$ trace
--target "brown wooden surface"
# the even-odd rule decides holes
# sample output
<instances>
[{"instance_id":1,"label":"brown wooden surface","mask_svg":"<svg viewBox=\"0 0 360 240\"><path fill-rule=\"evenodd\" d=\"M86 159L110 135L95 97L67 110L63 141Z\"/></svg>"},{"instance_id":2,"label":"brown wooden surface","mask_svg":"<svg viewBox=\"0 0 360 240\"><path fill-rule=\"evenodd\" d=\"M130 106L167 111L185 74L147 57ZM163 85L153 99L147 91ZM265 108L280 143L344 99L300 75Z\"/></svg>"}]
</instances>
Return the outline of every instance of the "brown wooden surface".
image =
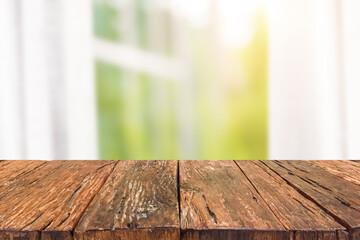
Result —
<instances>
[{"instance_id":1,"label":"brown wooden surface","mask_svg":"<svg viewBox=\"0 0 360 240\"><path fill-rule=\"evenodd\" d=\"M12 181L14 181L22 175L32 171L42 165L48 163L45 161L19 161L14 160L10 161L1 161L0 164L0 188L3 186L9 185ZM1 188L0 190L0 194L2 192Z\"/></svg>"},{"instance_id":2,"label":"brown wooden surface","mask_svg":"<svg viewBox=\"0 0 360 240\"><path fill-rule=\"evenodd\" d=\"M264 164L270 168L285 180L299 192L322 208L331 216L348 229L354 229L352 235L357 235L360 224L360 185L355 184L353 181L348 181L337 175L332 174L312 161L263 161Z\"/></svg>"},{"instance_id":3,"label":"brown wooden surface","mask_svg":"<svg viewBox=\"0 0 360 240\"><path fill-rule=\"evenodd\" d=\"M360 168L359 163L357 163L353 161L337 161L326 160L322 161L313 161L309 162L312 163L318 166L323 168L327 171L332 174L340 177L344 179L352 182L356 184L360 185Z\"/></svg>"},{"instance_id":4,"label":"brown wooden surface","mask_svg":"<svg viewBox=\"0 0 360 240\"><path fill-rule=\"evenodd\" d=\"M114 167L115 162L103 161L54 161L47 162L39 167L35 167L31 170L24 171L13 179L14 174L10 174L10 179L0 181L3 183L0 187L0 230L7 230L2 232L10 237L18 232L37 231L43 231L44 238L48 235L59 235L59 231L64 236L71 236L70 231L72 231L91 200L103 184ZM4 167L11 171L13 165L17 167L20 163L13 161ZM31 162L23 162L23 163L31 165ZM32 238L36 237L36 233Z\"/></svg>"},{"instance_id":5,"label":"brown wooden surface","mask_svg":"<svg viewBox=\"0 0 360 240\"><path fill-rule=\"evenodd\" d=\"M0 161L0 240L107 239L146 239L189 239L203 240L214 239L243 239L344 240L360 240L360 161L354 161L51 161Z\"/></svg>"},{"instance_id":6,"label":"brown wooden surface","mask_svg":"<svg viewBox=\"0 0 360 240\"><path fill-rule=\"evenodd\" d=\"M220 233L226 236L235 234L236 238L232 237L227 237L227 239L238 239L243 235L248 238L253 234L254 238L260 231L269 238L276 236L286 239L288 238L283 226L276 217L233 161L180 161L180 194L181 216L181 228L184 230L193 230L184 235L184 239L217 239ZM210 229L222 229L222 231L205 232L206 237L194 230L207 230ZM238 233L233 231L228 232L224 229L237 229Z\"/></svg>"},{"instance_id":7,"label":"brown wooden surface","mask_svg":"<svg viewBox=\"0 0 360 240\"><path fill-rule=\"evenodd\" d=\"M120 161L104 186L91 203L78 225L75 232L75 239L108 239L115 236L119 239L178 239L180 234L179 227L179 213L177 190L177 161ZM108 231L104 232L103 230L112 230L116 232Z\"/></svg>"},{"instance_id":8,"label":"brown wooden surface","mask_svg":"<svg viewBox=\"0 0 360 240\"><path fill-rule=\"evenodd\" d=\"M236 161L241 170L245 173L247 177L256 189L259 194L265 201L282 224L289 230L296 233L296 237L303 239L309 239L320 234L326 234L326 239L336 239L336 230L345 230L345 228L337 222L322 209L320 208L314 203L303 196L292 187L286 183L283 179L259 161Z\"/></svg>"}]
</instances>

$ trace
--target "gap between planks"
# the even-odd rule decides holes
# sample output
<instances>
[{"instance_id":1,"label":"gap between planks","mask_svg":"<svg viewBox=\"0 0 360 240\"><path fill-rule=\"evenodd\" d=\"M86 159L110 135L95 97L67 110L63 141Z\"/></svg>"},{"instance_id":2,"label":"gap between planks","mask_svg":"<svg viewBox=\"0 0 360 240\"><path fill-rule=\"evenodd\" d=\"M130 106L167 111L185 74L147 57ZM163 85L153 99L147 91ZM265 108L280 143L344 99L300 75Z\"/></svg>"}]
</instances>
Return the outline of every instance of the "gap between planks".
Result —
<instances>
[{"instance_id":1,"label":"gap between planks","mask_svg":"<svg viewBox=\"0 0 360 240\"><path fill-rule=\"evenodd\" d=\"M180 190L180 162L181 161L177 160L177 177L176 175L177 179L177 192L178 208L178 213L179 223L181 224L181 206L180 201L181 203ZM181 231L181 226L180 227L180 233ZM181 236L181 233L180 234Z\"/></svg>"},{"instance_id":2,"label":"gap between planks","mask_svg":"<svg viewBox=\"0 0 360 240\"><path fill-rule=\"evenodd\" d=\"M286 227L282 222L281 220L269 205L267 201L263 198L262 194L259 192L257 188L252 182L245 172L239 165L236 160L233 160L236 165L243 174L253 187L259 195L263 200L273 214L277 219L283 226L286 230Z\"/></svg>"},{"instance_id":3,"label":"gap between planks","mask_svg":"<svg viewBox=\"0 0 360 240\"><path fill-rule=\"evenodd\" d=\"M108 176L105 178L101 186L98 190L88 202L86 205L86 206L82 212L81 215L77 221L74 225L74 227L70 232L73 239L74 239L74 231L85 212L88 208L90 204L95 197L100 191L104 186L106 182L110 177L114 171L115 168L119 162L119 160L116 160L114 165ZM107 165L102 166L103 167Z\"/></svg>"},{"instance_id":4,"label":"gap between planks","mask_svg":"<svg viewBox=\"0 0 360 240\"><path fill-rule=\"evenodd\" d=\"M345 228L345 230L335 230L337 239L348 239L348 237L352 231L356 229L357 228L352 228L347 222L343 220L339 217L332 213L310 196L297 187L273 169L266 165L263 161L259 160L256 161L259 162L268 169L273 172L286 182L286 184L295 190L302 196L312 202L324 211L330 216L339 224ZM273 213L276 218L277 218L279 222L283 224L284 228L286 228L286 227L278 217L270 206L266 199L265 199L255 185L247 175L245 171L240 166L237 161L242 161L240 160L233 160L239 169L242 173L247 179L256 191L266 204ZM288 230L290 233L290 239L296 238L294 237L299 230ZM344 238L343 234L347 235Z\"/></svg>"},{"instance_id":5,"label":"gap between planks","mask_svg":"<svg viewBox=\"0 0 360 240\"><path fill-rule=\"evenodd\" d=\"M268 161L261 160L257 162L259 162L268 169L273 172L281 178L284 182L295 190L301 195L305 198L312 202L329 215L335 221L339 224L345 228L345 230L336 230L336 233L337 239L341 239L360 240L360 236L359 231L360 227L358 226L355 227L350 225L347 221L343 219L339 216L323 205L313 197L309 194L308 194L294 183L292 183L292 180L286 178L282 173L278 172L277 173L277 169L274 169L268 165L267 164ZM278 164L278 160L275 160L271 162L274 162L280 166L278 167L283 167ZM304 161L305 163L305 160L294 160L300 162ZM360 163L357 159L356 161L353 162ZM283 161L286 162L292 162L290 161ZM341 161L337 161L335 162L339 162ZM330 173L330 175L334 175L332 174ZM297 231L293 231L294 233Z\"/></svg>"},{"instance_id":6,"label":"gap between planks","mask_svg":"<svg viewBox=\"0 0 360 240\"><path fill-rule=\"evenodd\" d=\"M323 206L310 196L297 187L273 169L266 165L263 161L258 161L272 171L284 180L288 185L294 189L301 195L315 204L323 210L333 218L338 223L346 228L346 231L336 230L336 235L339 236L344 232L348 233L355 229L351 228L352 227L339 217L334 214ZM177 182L177 193L178 195L177 197L179 209L178 216L181 223L181 215L180 192L180 162L181 161L177 160L177 176L176 174ZM265 203L269 206L269 203L265 200L252 182L249 178L244 170L239 166L235 160L233 160L238 168L247 179L261 197ZM119 161L116 161L113 168L111 172L108 176L104 181L102 185L99 189L98 192L102 189L104 185L108 178L112 175L115 168ZM75 231L74 230L78 224L77 221L74 228L71 232L72 237ZM290 237L296 233L296 229L295 231L290 231ZM96 193L93 197L88 203L87 206L91 203L92 199L98 194ZM180 229L181 233L182 232L187 230ZM82 214L82 216L87 208L86 207ZM277 217L276 214L273 215ZM80 216L79 222L81 218Z\"/></svg>"},{"instance_id":7,"label":"gap between planks","mask_svg":"<svg viewBox=\"0 0 360 240\"><path fill-rule=\"evenodd\" d=\"M311 201L333 218L334 220L344 227L345 227L347 232L349 232L352 228L347 222L334 214L332 212L322 205L312 197L311 196L307 194L299 188L297 187L288 180L282 176L277 172L273 169L268 166L261 161L260 161L261 163L276 174L284 180L287 184L293 188L300 194L307 199Z\"/></svg>"}]
</instances>

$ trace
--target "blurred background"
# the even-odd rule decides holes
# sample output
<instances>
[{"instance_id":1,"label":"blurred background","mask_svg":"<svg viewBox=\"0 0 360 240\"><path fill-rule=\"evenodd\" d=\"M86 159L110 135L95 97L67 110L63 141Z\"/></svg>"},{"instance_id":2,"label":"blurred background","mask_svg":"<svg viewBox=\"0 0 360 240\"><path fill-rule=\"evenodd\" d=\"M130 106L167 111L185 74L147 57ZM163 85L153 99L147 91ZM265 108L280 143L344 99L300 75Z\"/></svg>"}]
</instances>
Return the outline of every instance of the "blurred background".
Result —
<instances>
[{"instance_id":1,"label":"blurred background","mask_svg":"<svg viewBox=\"0 0 360 240\"><path fill-rule=\"evenodd\" d=\"M308 159L360 159L360 44L360 2L356 0L198 0L194 1L184 0L0 0L0 159Z\"/></svg>"}]
</instances>

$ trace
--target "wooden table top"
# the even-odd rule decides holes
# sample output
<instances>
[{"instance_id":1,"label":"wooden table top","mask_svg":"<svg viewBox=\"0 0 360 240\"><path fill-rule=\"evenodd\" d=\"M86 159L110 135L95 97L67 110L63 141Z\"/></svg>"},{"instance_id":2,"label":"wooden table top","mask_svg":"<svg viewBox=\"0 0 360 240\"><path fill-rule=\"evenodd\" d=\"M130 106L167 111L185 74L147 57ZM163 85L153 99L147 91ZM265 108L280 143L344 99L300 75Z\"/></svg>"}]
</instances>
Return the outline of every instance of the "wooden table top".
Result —
<instances>
[{"instance_id":1,"label":"wooden table top","mask_svg":"<svg viewBox=\"0 0 360 240\"><path fill-rule=\"evenodd\" d=\"M0 240L77 239L81 240L96 239L137 239L141 240L180 239L192 240L219 239L266 239L321 239L325 240L360 239L360 162L356 161L233 161L226 161L0 161Z\"/></svg>"}]
</instances>

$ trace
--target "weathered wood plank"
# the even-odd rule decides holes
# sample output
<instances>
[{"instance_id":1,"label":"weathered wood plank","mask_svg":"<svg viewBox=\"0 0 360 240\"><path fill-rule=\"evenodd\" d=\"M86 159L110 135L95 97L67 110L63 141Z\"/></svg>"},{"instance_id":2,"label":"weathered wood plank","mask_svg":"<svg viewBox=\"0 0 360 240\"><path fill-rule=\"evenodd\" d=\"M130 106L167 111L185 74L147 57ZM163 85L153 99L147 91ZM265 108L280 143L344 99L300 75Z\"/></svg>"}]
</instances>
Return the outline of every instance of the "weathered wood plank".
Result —
<instances>
[{"instance_id":1,"label":"weathered wood plank","mask_svg":"<svg viewBox=\"0 0 360 240\"><path fill-rule=\"evenodd\" d=\"M289 234L282 225L240 170L234 161L180 161L180 189L181 219L182 239L289 239Z\"/></svg>"},{"instance_id":2,"label":"weathered wood plank","mask_svg":"<svg viewBox=\"0 0 360 240\"><path fill-rule=\"evenodd\" d=\"M325 169L327 171L334 175L341 177L344 179L354 183L360 185L360 165L357 163L352 161L328 160L323 160L319 161L307 161L318 166Z\"/></svg>"},{"instance_id":3,"label":"weathered wood plank","mask_svg":"<svg viewBox=\"0 0 360 240\"><path fill-rule=\"evenodd\" d=\"M263 231L256 229L210 229L206 230L181 230L181 239L186 240L194 240L192 239L201 240L234 240L232 239L241 240L289 240L289 233L285 232L277 231Z\"/></svg>"},{"instance_id":4,"label":"weathered wood plank","mask_svg":"<svg viewBox=\"0 0 360 240\"><path fill-rule=\"evenodd\" d=\"M10 160L8 161L1 161L0 164L0 192L2 192L1 189L2 185L7 185L23 174L30 172L44 164L46 164L46 161L36 161L16 160Z\"/></svg>"},{"instance_id":5,"label":"weathered wood plank","mask_svg":"<svg viewBox=\"0 0 360 240\"><path fill-rule=\"evenodd\" d=\"M352 182L330 173L324 169L311 162L305 161L264 161L262 162L270 168L306 197L314 202L332 216L340 223L348 229L352 229L350 236L354 238L358 233L358 228L360 225L360 186Z\"/></svg>"},{"instance_id":6,"label":"weathered wood plank","mask_svg":"<svg viewBox=\"0 0 360 240\"><path fill-rule=\"evenodd\" d=\"M91 200L103 184L115 166L115 162L111 161L52 161L42 165L31 171L25 172L1 188L0 197L0 229L11 239L18 235L26 234L29 232L41 231L42 239L72 239L71 232ZM0 239L8 239L5 237Z\"/></svg>"},{"instance_id":7,"label":"weathered wood plank","mask_svg":"<svg viewBox=\"0 0 360 240\"><path fill-rule=\"evenodd\" d=\"M349 233L347 231L339 230L337 232L337 240L350 240L349 235Z\"/></svg>"},{"instance_id":8,"label":"weathered wood plank","mask_svg":"<svg viewBox=\"0 0 360 240\"><path fill-rule=\"evenodd\" d=\"M180 240L180 232L179 228L171 228L147 228L129 229L131 228L126 229L104 230L90 231L79 233L81 232L75 232L74 237L78 240L106 240L110 239L123 240L171 240L175 239Z\"/></svg>"},{"instance_id":9,"label":"weathered wood plank","mask_svg":"<svg viewBox=\"0 0 360 240\"><path fill-rule=\"evenodd\" d=\"M22 232L14 231L6 231L0 230L0 240L39 240L41 239L41 235L39 231Z\"/></svg>"},{"instance_id":10,"label":"weathered wood plank","mask_svg":"<svg viewBox=\"0 0 360 240\"><path fill-rule=\"evenodd\" d=\"M0 240L20 239L35 240L72 239L74 227L81 218L74 234L76 239L257 239L326 239L349 240L360 239L359 215L360 207L359 162L349 161L293 161L289 162L247 161L228 161L180 161L180 189L177 188L177 161L120 161L112 174L116 162L104 161L0 161ZM180 190L181 214L181 233L177 190ZM347 227L347 232L338 222Z\"/></svg>"},{"instance_id":11,"label":"weathered wood plank","mask_svg":"<svg viewBox=\"0 0 360 240\"><path fill-rule=\"evenodd\" d=\"M346 230L343 226L336 222L333 218L311 201L307 199L289 185L280 177L259 161L236 161L237 164L253 185L261 197L267 204L283 225L289 230L293 232L294 239L336 239L337 234L335 230Z\"/></svg>"},{"instance_id":12,"label":"weathered wood plank","mask_svg":"<svg viewBox=\"0 0 360 240\"><path fill-rule=\"evenodd\" d=\"M354 228L349 231L349 234L350 238L348 239L355 240L360 240L360 228L358 227L356 228Z\"/></svg>"},{"instance_id":13,"label":"weathered wood plank","mask_svg":"<svg viewBox=\"0 0 360 240\"><path fill-rule=\"evenodd\" d=\"M120 161L107 181L99 193L95 196L75 230L75 239L175 239L179 239L180 235L179 226L179 213L177 189L177 161Z\"/></svg>"},{"instance_id":14,"label":"weathered wood plank","mask_svg":"<svg viewBox=\"0 0 360 240\"><path fill-rule=\"evenodd\" d=\"M337 236L337 233L332 231L327 232L325 231L293 231L290 236L290 240L339 240Z\"/></svg>"}]
</instances>

